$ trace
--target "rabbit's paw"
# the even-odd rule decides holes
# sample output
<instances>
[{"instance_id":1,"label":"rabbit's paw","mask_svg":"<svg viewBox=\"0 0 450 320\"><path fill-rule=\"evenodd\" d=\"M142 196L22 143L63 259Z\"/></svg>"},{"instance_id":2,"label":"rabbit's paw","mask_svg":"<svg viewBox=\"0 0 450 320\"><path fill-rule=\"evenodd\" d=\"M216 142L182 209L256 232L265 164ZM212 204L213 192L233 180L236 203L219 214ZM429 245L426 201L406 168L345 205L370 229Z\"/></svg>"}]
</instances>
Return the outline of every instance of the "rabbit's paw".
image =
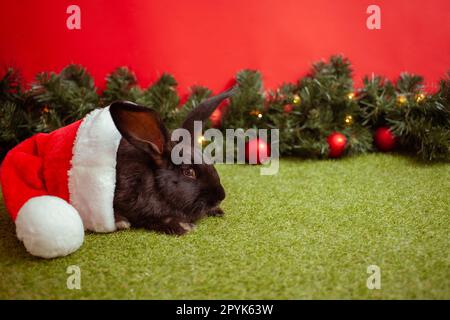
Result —
<instances>
[{"instance_id":1,"label":"rabbit's paw","mask_svg":"<svg viewBox=\"0 0 450 320\"><path fill-rule=\"evenodd\" d=\"M119 230L129 229L131 226L131 224L125 217L117 215L115 216L116 222L115 220L116 229Z\"/></svg>"},{"instance_id":2,"label":"rabbit's paw","mask_svg":"<svg viewBox=\"0 0 450 320\"><path fill-rule=\"evenodd\" d=\"M208 216L221 217L224 215L224 211L219 207L216 207L212 209L207 213Z\"/></svg>"},{"instance_id":3,"label":"rabbit's paw","mask_svg":"<svg viewBox=\"0 0 450 320\"><path fill-rule=\"evenodd\" d=\"M183 221L181 221L177 219L170 218L166 218L163 222L163 223L160 227L160 231L161 231L167 234L178 235L183 235L191 231L195 228L194 224Z\"/></svg>"},{"instance_id":4,"label":"rabbit's paw","mask_svg":"<svg viewBox=\"0 0 450 320\"><path fill-rule=\"evenodd\" d=\"M185 232L189 232L193 230L194 230L195 226L193 223L181 222L179 223L181 227L185 230L187 231Z\"/></svg>"}]
</instances>

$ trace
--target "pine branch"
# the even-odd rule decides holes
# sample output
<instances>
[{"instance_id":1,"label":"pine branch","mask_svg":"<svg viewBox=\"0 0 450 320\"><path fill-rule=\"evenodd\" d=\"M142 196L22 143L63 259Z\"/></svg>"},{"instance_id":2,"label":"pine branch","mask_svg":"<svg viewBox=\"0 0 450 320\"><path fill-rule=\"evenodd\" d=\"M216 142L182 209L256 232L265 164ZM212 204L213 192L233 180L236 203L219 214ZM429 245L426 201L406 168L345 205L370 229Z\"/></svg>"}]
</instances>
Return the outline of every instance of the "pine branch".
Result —
<instances>
[{"instance_id":1,"label":"pine branch","mask_svg":"<svg viewBox=\"0 0 450 320\"><path fill-rule=\"evenodd\" d=\"M264 100L262 78L259 72L252 70L241 70L236 76L236 80L239 86L238 92L230 99L230 103L226 111L221 125L225 128L241 128L246 129L259 126L263 122L262 118L264 117Z\"/></svg>"},{"instance_id":2,"label":"pine branch","mask_svg":"<svg viewBox=\"0 0 450 320\"><path fill-rule=\"evenodd\" d=\"M176 90L177 85L178 85L174 77L170 74L164 73L157 81L144 91L142 95L137 99L136 103L152 108L158 112L168 128L173 128L180 124L175 122L177 122L177 110L180 100Z\"/></svg>"},{"instance_id":3,"label":"pine branch","mask_svg":"<svg viewBox=\"0 0 450 320\"><path fill-rule=\"evenodd\" d=\"M106 88L103 93L102 98L104 105L108 105L115 101L125 100L126 101L136 102L136 101L142 93L137 84L137 79L134 73L125 67L119 67L114 72L107 76L106 83Z\"/></svg>"},{"instance_id":4,"label":"pine branch","mask_svg":"<svg viewBox=\"0 0 450 320\"><path fill-rule=\"evenodd\" d=\"M32 86L30 93L37 105L41 107L42 114L39 118L39 123L36 127L39 132L49 132L70 123L82 118L86 114L98 106L99 100L93 80L83 67L76 65L70 65L63 69L60 74L50 73L41 73L36 76L35 82Z\"/></svg>"},{"instance_id":5,"label":"pine branch","mask_svg":"<svg viewBox=\"0 0 450 320\"><path fill-rule=\"evenodd\" d=\"M364 77L364 87L354 93L350 61L340 56L333 56L327 61L322 61L313 65L310 73L295 83L285 83L276 89L265 93L260 72L252 70L242 70L235 76L240 88L238 92L231 100L222 121L223 128L280 128L280 151L282 155L292 155L308 157L326 157L328 153L327 136L335 131L343 133L348 139L346 151L348 155L373 151L372 133L379 127L388 126L397 137L401 149L414 152L424 160L450 160L450 72L440 84L440 90L432 95L422 92L422 76L403 73L395 83L378 76ZM48 132L82 118L90 110L117 100L129 100L158 110L166 125L171 129L178 127L188 112L212 93L206 87L193 87L187 101L180 107L180 100L176 90L177 83L173 76L164 74L146 90L139 88L135 75L127 68L118 68L107 77L106 88L100 98L92 78L82 66L69 65L59 73L40 73L30 89L24 91L20 73L13 69L8 69L0 80L0 153L37 132Z\"/></svg>"}]
</instances>

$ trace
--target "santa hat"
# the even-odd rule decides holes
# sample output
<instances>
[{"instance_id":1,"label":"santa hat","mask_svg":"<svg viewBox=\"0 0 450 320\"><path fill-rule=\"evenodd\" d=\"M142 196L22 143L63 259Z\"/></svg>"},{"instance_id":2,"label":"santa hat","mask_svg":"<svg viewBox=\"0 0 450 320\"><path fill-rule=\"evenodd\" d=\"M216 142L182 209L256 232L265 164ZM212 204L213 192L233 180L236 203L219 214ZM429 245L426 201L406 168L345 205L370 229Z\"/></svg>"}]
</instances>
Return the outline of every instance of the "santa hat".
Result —
<instances>
[{"instance_id":1,"label":"santa hat","mask_svg":"<svg viewBox=\"0 0 450 320\"><path fill-rule=\"evenodd\" d=\"M17 236L24 244L28 252L38 257L49 258L67 255L77 250L83 243L85 229L97 232L111 232L116 230L113 207L113 203L116 177L116 156L121 136L114 123L108 108L94 110L82 120L47 134L38 134L24 141L11 150L4 159L1 169L1 181L5 204L8 211L15 223Z\"/></svg>"}]
</instances>

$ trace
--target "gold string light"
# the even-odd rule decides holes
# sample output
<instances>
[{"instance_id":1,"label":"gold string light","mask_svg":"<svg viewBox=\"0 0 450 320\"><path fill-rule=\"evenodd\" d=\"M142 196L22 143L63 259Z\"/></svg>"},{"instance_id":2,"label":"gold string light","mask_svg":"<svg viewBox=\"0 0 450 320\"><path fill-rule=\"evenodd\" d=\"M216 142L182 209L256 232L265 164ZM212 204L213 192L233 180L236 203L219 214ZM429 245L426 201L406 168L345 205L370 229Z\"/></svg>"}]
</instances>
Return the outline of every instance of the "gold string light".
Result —
<instances>
[{"instance_id":1,"label":"gold string light","mask_svg":"<svg viewBox=\"0 0 450 320\"><path fill-rule=\"evenodd\" d=\"M407 99L405 95L403 94L399 94L396 98L396 102L398 106L402 106L406 105L407 101Z\"/></svg>"},{"instance_id":2,"label":"gold string light","mask_svg":"<svg viewBox=\"0 0 450 320\"><path fill-rule=\"evenodd\" d=\"M203 144L205 141L204 135L203 137L202 135L198 137L198 140L197 140L199 144Z\"/></svg>"},{"instance_id":3,"label":"gold string light","mask_svg":"<svg viewBox=\"0 0 450 320\"><path fill-rule=\"evenodd\" d=\"M354 100L355 96L355 93L353 92L351 92L347 94L347 99L351 101Z\"/></svg>"},{"instance_id":4,"label":"gold string light","mask_svg":"<svg viewBox=\"0 0 450 320\"><path fill-rule=\"evenodd\" d=\"M347 125L351 125L353 123L353 119L352 115L346 115L344 119L345 124Z\"/></svg>"},{"instance_id":5,"label":"gold string light","mask_svg":"<svg viewBox=\"0 0 450 320\"><path fill-rule=\"evenodd\" d=\"M256 110L252 110L250 113L250 115L254 116L260 119L263 117L262 113L260 111Z\"/></svg>"},{"instance_id":6,"label":"gold string light","mask_svg":"<svg viewBox=\"0 0 450 320\"><path fill-rule=\"evenodd\" d=\"M425 100L426 96L424 93L420 92L421 93L417 93L415 96L415 101L418 103L420 103Z\"/></svg>"},{"instance_id":7,"label":"gold string light","mask_svg":"<svg viewBox=\"0 0 450 320\"><path fill-rule=\"evenodd\" d=\"M293 104L298 106L299 105L301 104L301 98L300 96L296 94L296 95L293 96L292 102Z\"/></svg>"}]
</instances>

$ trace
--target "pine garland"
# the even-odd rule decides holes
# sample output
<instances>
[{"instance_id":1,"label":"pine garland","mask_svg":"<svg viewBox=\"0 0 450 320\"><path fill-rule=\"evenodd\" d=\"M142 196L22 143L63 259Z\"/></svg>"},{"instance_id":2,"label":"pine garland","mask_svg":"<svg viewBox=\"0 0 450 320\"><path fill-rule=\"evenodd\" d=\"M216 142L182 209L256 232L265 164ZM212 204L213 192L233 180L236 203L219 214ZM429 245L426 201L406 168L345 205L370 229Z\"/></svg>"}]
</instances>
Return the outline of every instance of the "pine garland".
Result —
<instances>
[{"instance_id":1,"label":"pine garland","mask_svg":"<svg viewBox=\"0 0 450 320\"><path fill-rule=\"evenodd\" d=\"M240 89L226 108L221 123L222 128L280 128L280 151L282 155L323 158L328 156L327 136L334 132L341 132L348 138L346 150L347 155L370 152L377 149L373 146L373 132L380 127L389 127L398 138L400 149L415 154L422 160L450 160L450 73L441 81L439 90L433 94L423 92L423 77L403 73L395 83L379 76L365 77L362 88L356 90L353 85L351 64L348 59L334 55L327 61L322 61L314 64L309 74L294 83L285 83L275 90L265 91L260 72L253 70L242 70L235 76ZM39 73L29 89L25 90L19 71L9 68L0 80L0 157L19 142L38 132L49 132L79 119L96 107L103 107L117 100L127 100L156 109L170 129L176 128L189 111L213 93L208 88L193 86L185 103L181 105L175 78L169 74L164 74L154 83L147 88L140 88L135 74L126 67L118 68L107 77L105 90L99 95L92 78L84 67L70 64L59 73Z\"/></svg>"}]
</instances>

